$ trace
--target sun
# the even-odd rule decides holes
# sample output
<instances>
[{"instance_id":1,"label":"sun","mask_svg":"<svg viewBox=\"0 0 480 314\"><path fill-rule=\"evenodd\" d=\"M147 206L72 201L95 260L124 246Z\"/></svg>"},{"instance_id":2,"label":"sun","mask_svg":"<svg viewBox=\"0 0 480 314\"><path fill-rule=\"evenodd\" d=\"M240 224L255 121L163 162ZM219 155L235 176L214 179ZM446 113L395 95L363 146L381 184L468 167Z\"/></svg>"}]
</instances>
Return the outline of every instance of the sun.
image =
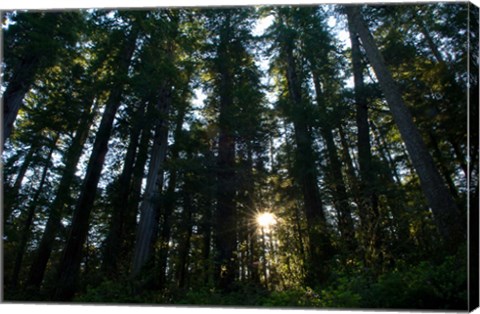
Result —
<instances>
[{"instance_id":1,"label":"sun","mask_svg":"<svg viewBox=\"0 0 480 314\"><path fill-rule=\"evenodd\" d=\"M276 218L274 214L267 212L263 212L265 213L258 213L256 219L257 224L261 227L264 228L268 228L273 225L276 224Z\"/></svg>"}]
</instances>

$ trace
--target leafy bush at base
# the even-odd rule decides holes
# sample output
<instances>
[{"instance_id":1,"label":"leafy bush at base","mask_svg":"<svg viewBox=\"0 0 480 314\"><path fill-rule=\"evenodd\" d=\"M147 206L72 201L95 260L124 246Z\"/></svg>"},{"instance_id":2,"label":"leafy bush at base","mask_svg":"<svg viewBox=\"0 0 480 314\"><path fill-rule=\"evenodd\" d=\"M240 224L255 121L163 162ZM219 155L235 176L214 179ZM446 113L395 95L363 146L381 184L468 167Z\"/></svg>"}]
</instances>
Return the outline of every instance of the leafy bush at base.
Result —
<instances>
[{"instance_id":1,"label":"leafy bush at base","mask_svg":"<svg viewBox=\"0 0 480 314\"><path fill-rule=\"evenodd\" d=\"M96 287L87 287L86 292L82 293L75 297L74 302L103 303L149 303L148 299L145 294L136 294L132 285L128 283L123 282L121 283L109 281L105 281Z\"/></svg>"},{"instance_id":2,"label":"leafy bush at base","mask_svg":"<svg viewBox=\"0 0 480 314\"><path fill-rule=\"evenodd\" d=\"M446 257L442 263L422 262L414 266L403 265L394 270L385 273L374 279L372 274L360 271L360 267L347 273L338 272L334 281L322 289L314 289L298 287L280 291L267 291L264 287L238 283L229 293L222 293L210 287L202 287L197 289L181 290L166 295L159 291L144 291L138 294L132 284L125 283L105 282L95 288L87 288L85 292L76 298L74 302L167 304L227 306L273 307L293 308L297 307L316 308L371 308L394 309L436 309L465 310L467 305L467 270L465 261L454 257Z\"/></svg>"},{"instance_id":3,"label":"leafy bush at base","mask_svg":"<svg viewBox=\"0 0 480 314\"><path fill-rule=\"evenodd\" d=\"M243 284L237 284L231 292L223 293L213 288L208 288L208 287L197 289L192 289L186 292L180 299L173 302L174 304L195 305L213 305L236 306L261 306L266 295L268 295L268 291L261 287L253 285Z\"/></svg>"},{"instance_id":4,"label":"leafy bush at base","mask_svg":"<svg viewBox=\"0 0 480 314\"><path fill-rule=\"evenodd\" d=\"M407 309L466 309L467 303L467 275L466 262L457 260L453 257L447 257L442 264L436 265L430 262L422 262L415 266L405 267L385 273L375 280L361 274L337 277L336 283L322 290L320 295L326 307L339 307Z\"/></svg>"}]
</instances>

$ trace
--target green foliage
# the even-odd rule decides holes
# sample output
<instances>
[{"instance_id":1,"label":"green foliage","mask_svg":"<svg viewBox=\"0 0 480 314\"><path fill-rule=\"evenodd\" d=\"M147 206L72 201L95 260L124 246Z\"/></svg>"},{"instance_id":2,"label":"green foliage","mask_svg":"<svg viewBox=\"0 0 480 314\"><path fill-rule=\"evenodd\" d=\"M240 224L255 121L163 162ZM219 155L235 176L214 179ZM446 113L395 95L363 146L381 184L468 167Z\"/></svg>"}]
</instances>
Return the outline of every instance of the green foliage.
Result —
<instances>
[{"instance_id":1,"label":"green foliage","mask_svg":"<svg viewBox=\"0 0 480 314\"><path fill-rule=\"evenodd\" d=\"M448 255L439 265L429 261L423 261L416 265L411 265L399 262L397 268L380 275L377 279L365 272L360 272L359 269L354 273L339 275L333 284L320 292L320 297L323 301L323 305L327 307L340 307L347 308L351 307L372 308L425 309L466 309L467 303L466 287L467 277L466 262L460 258Z\"/></svg>"},{"instance_id":2,"label":"green foliage","mask_svg":"<svg viewBox=\"0 0 480 314\"><path fill-rule=\"evenodd\" d=\"M174 304L205 305L244 306L271 307L304 307L308 308L319 307L323 307L327 304L310 288L306 289L299 287L281 291L269 291L262 287L245 284L238 284L234 290L226 293L222 293L214 289L205 288L201 289L188 291L184 298Z\"/></svg>"},{"instance_id":3,"label":"green foliage","mask_svg":"<svg viewBox=\"0 0 480 314\"><path fill-rule=\"evenodd\" d=\"M271 307L340 308L378 308L401 309L436 309L465 310L467 303L466 285L467 279L466 262L461 258L453 256L448 256L442 262L437 264L427 261L423 261L413 266L399 261L396 268L383 274L376 278L358 263L355 268L338 272L334 281L320 290L313 290L309 288L295 287L278 291L268 291L264 287L238 283L228 292L221 292L212 287L190 288L186 291L170 289L170 292L144 291L136 289L133 283L127 282L122 283L107 281L95 287L89 287L73 301L77 302L108 303L137 303L160 304L203 305Z\"/></svg>"},{"instance_id":4,"label":"green foliage","mask_svg":"<svg viewBox=\"0 0 480 314\"><path fill-rule=\"evenodd\" d=\"M178 301L173 302L176 304L197 305L204 305L243 306L258 306L263 304L265 296L269 293L264 288L247 284L236 284L231 292L221 292L213 288L208 288L208 287L197 289L191 289Z\"/></svg>"},{"instance_id":5,"label":"green foliage","mask_svg":"<svg viewBox=\"0 0 480 314\"><path fill-rule=\"evenodd\" d=\"M80 294L73 300L74 302L97 303L152 303L153 296L149 295L150 298L146 298L146 294L139 294L135 293L135 289L133 284L125 281L124 282L106 281L97 286L88 286L85 292Z\"/></svg>"},{"instance_id":6,"label":"green foliage","mask_svg":"<svg viewBox=\"0 0 480 314\"><path fill-rule=\"evenodd\" d=\"M318 297L313 290L309 289L297 288L283 291L275 291L271 293L268 297L264 299L264 303L261 305L268 307L322 307L323 305L321 301Z\"/></svg>"},{"instance_id":7,"label":"green foliage","mask_svg":"<svg viewBox=\"0 0 480 314\"><path fill-rule=\"evenodd\" d=\"M319 296L321 303L323 307L334 308L356 308L361 307L361 302L362 298L360 294L354 289L350 290L349 284L359 285L359 282L354 283L355 279L349 278L348 279L345 277L340 280L338 286L333 286L328 288L321 291ZM358 281L363 279L357 278Z\"/></svg>"},{"instance_id":8,"label":"green foliage","mask_svg":"<svg viewBox=\"0 0 480 314\"><path fill-rule=\"evenodd\" d=\"M23 79L27 80L28 84L32 84L33 75L55 64L59 56L75 45L79 34L84 24L84 18L80 12L56 12L52 13L38 12L15 12L8 15L12 22L5 33L5 52L4 56L6 67L6 80L13 79L15 75ZM30 62L32 66L26 69L22 68L26 62Z\"/></svg>"}]
</instances>

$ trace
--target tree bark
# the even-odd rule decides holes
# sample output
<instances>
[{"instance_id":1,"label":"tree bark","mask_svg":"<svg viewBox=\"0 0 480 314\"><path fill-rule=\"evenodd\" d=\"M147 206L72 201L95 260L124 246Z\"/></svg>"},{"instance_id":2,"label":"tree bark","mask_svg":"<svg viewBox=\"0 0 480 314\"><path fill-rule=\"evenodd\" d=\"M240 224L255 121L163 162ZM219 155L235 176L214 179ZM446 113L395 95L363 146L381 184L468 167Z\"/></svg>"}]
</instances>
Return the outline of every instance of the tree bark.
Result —
<instances>
[{"instance_id":1,"label":"tree bark","mask_svg":"<svg viewBox=\"0 0 480 314\"><path fill-rule=\"evenodd\" d=\"M17 203L17 198L18 198L22 183L26 173L29 168L34 156L34 155L38 148L37 144L33 143L31 146L20 168L14 184L12 188L5 192L4 207L4 221L7 221L14 209Z\"/></svg>"},{"instance_id":2,"label":"tree bark","mask_svg":"<svg viewBox=\"0 0 480 314\"><path fill-rule=\"evenodd\" d=\"M233 88L232 65L230 59L229 46L231 39L231 28L232 28L230 16L228 15L220 33L220 44L218 50L218 73L220 77L219 83L219 94L220 98L219 111L219 132L217 166L217 179L216 238L216 244L217 252L215 264L215 274L217 286L224 291L228 291L235 278L235 272L234 253L237 244L235 219L236 205L234 200L236 192L235 183L236 179L235 166L235 139L233 135L232 123L233 117Z\"/></svg>"},{"instance_id":3,"label":"tree bark","mask_svg":"<svg viewBox=\"0 0 480 314\"><path fill-rule=\"evenodd\" d=\"M160 240L159 273L159 279L160 287L164 287L166 280L167 261L169 250L169 245L171 234L171 217L175 207L175 191L177 184L178 171L173 167L172 167L166 192L162 202L159 205L158 211L162 213L163 219L160 231ZM174 143L171 149L171 161L176 162L179 157L182 128L187 110L187 102L185 101L178 105L178 111L176 119L174 134ZM183 95L182 99L186 99L186 95Z\"/></svg>"},{"instance_id":4,"label":"tree bark","mask_svg":"<svg viewBox=\"0 0 480 314\"><path fill-rule=\"evenodd\" d=\"M69 46L73 46L76 42L81 30L66 24L79 22L80 14L76 12L66 13L68 12L46 14L41 12L23 12L17 11L14 20L13 30L5 32L5 47L10 47L5 52L8 57L7 71L12 73L3 97L3 131L1 141L2 148L12 132L13 126L25 96L34 84L36 79L50 67L57 63L60 55Z\"/></svg>"},{"instance_id":5,"label":"tree bark","mask_svg":"<svg viewBox=\"0 0 480 314\"><path fill-rule=\"evenodd\" d=\"M82 187L81 192L74 211L70 232L60 263L58 270L57 285L53 297L54 300L71 300L75 292L79 274L82 255L82 249L88 234L90 216L97 191L98 184L108 148L108 143L113 125L114 119L122 98L123 88L123 84L117 84L111 89L93 147L86 170L86 175ZM138 28L134 25L120 52L118 64L117 76L121 78L127 77L128 70L132 56L136 46L136 42L138 34Z\"/></svg>"},{"instance_id":6,"label":"tree bark","mask_svg":"<svg viewBox=\"0 0 480 314\"><path fill-rule=\"evenodd\" d=\"M190 183L186 177L187 183L186 181L184 185L183 196L183 203L182 224L183 234L180 241L181 241L179 249L179 258L176 277L178 286L180 288L184 288L186 284L187 280L188 268L188 259L189 255L191 238L192 234L192 220L193 208L191 192Z\"/></svg>"},{"instance_id":7,"label":"tree bark","mask_svg":"<svg viewBox=\"0 0 480 314\"><path fill-rule=\"evenodd\" d=\"M217 267L218 282L221 289L227 290L230 285L234 280L234 272L233 253L236 247L235 216L236 207L234 202L235 192L235 172L234 168L235 148L235 142L230 130L222 122L220 125L219 148L217 164L217 176L218 180L217 193L217 200L216 225L218 230L216 238L218 254ZM231 106L230 101L224 98L221 102L221 116L223 116L227 106ZM220 270L224 267L224 271Z\"/></svg>"},{"instance_id":8,"label":"tree bark","mask_svg":"<svg viewBox=\"0 0 480 314\"><path fill-rule=\"evenodd\" d=\"M433 213L437 227L447 247L450 251L454 251L458 247L458 243L462 243L465 238L464 226L462 226L458 209L453 199L434 164L433 160L427 149L423 140L417 128L414 123L410 112L403 100L399 89L394 81L378 48L360 13L360 8L356 6L347 6L346 9L349 23L360 36L368 58L375 72L381 87L383 91L395 122L405 143L413 165L419 177L424 194Z\"/></svg>"},{"instance_id":9,"label":"tree bark","mask_svg":"<svg viewBox=\"0 0 480 314\"><path fill-rule=\"evenodd\" d=\"M370 120L369 123L373 136L373 140L377 148L381 158L388 166L390 172L390 176L395 179L393 181L397 183L397 184L401 184L401 180L398 171L396 163L392 157L391 150L389 146L386 142L384 136L385 136L379 129L374 122L374 121Z\"/></svg>"},{"instance_id":10,"label":"tree bark","mask_svg":"<svg viewBox=\"0 0 480 314\"><path fill-rule=\"evenodd\" d=\"M137 222L137 217L140 205L142 185L145 174L145 170L148 159L149 146L152 136L151 123L148 122L144 124L139 145L139 149L135 163L132 182L127 205L128 209L126 217L124 238L125 236L125 246L130 248L134 247L136 234ZM155 109L153 105L149 104L147 110L147 117L153 115L153 109ZM130 254L129 267L131 266L132 257Z\"/></svg>"},{"instance_id":11,"label":"tree bark","mask_svg":"<svg viewBox=\"0 0 480 314\"><path fill-rule=\"evenodd\" d=\"M259 253L256 246L257 240L256 231L257 225L247 222L247 237L248 245L247 243L248 251L248 268L249 278L254 284L259 285L260 283L260 278L258 270L259 270L258 265L254 264L254 262L259 260ZM253 157L252 146L250 142L247 147L246 174L246 183L245 181L247 195L247 199L246 201L248 212L253 213L255 208L255 189L253 167ZM251 219L249 214L245 219Z\"/></svg>"},{"instance_id":12,"label":"tree bark","mask_svg":"<svg viewBox=\"0 0 480 314\"><path fill-rule=\"evenodd\" d=\"M453 77L454 70L443 58L439 50L437 45L431 35L429 30L422 19L414 9L412 13L414 19L426 41L429 48L437 62L439 64L443 66L442 77L441 79L452 89L456 90L458 94L463 94L462 89ZM440 121L439 125L447 133L447 140L453 148L457 162L465 174L466 179L468 175L467 166L465 155L459 145L459 141L455 140L451 135L449 128L444 121ZM455 105L447 97L447 105L450 106Z\"/></svg>"},{"instance_id":13,"label":"tree bark","mask_svg":"<svg viewBox=\"0 0 480 314\"><path fill-rule=\"evenodd\" d=\"M21 64L14 70L14 74L8 85L8 86L3 96L3 125L2 148L4 145L6 140L10 137L13 127L15 121L24 98L34 81L35 76L40 64L40 56L30 56L29 58L22 60Z\"/></svg>"},{"instance_id":14,"label":"tree bark","mask_svg":"<svg viewBox=\"0 0 480 314\"><path fill-rule=\"evenodd\" d=\"M392 157L388 146L383 137L383 135L372 120L369 124L372 131L374 144L378 149L381 161L386 165L381 169L385 169L384 171L378 173L380 182L383 182L383 194L385 194L387 198L387 203L392 213L393 221L395 226L398 246L396 246L395 251L403 250L404 248L408 247L409 235L409 222L404 214L406 206L397 200L402 200L406 198L405 192L401 185L401 181L396 166L395 162Z\"/></svg>"},{"instance_id":15,"label":"tree bark","mask_svg":"<svg viewBox=\"0 0 480 314\"><path fill-rule=\"evenodd\" d=\"M437 139L434 133L430 130L428 133L428 137L433 150L432 155L436 160L440 171L449 189L451 194L456 201L459 200L458 192L454 183L452 179L452 172L447 168L446 163L443 156Z\"/></svg>"},{"instance_id":16,"label":"tree bark","mask_svg":"<svg viewBox=\"0 0 480 314\"><path fill-rule=\"evenodd\" d=\"M93 122L94 116L96 112L96 105L93 104L93 99L88 99L89 107L85 108L79 123L77 130L65 157L65 165L62 176L58 186L55 198L49 210L47 223L38 248L35 255L28 274L26 284L27 290L38 290L43 280L48 261L52 251L56 236L61 225L61 220L65 213L65 207L68 207L70 196L70 189L75 177L75 173L77 169L77 165L80 159L84 145L87 139L90 127Z\"/></svg>"},{"instance_id":17,"label":"tree bark","mask_svg":"<svg viewBox=\"0 0 480 314\"><path fill-rule=\"evenodd\" d=\"M135 115L131 129L130 140L127 150L122 172L118 180L116 195L113 204L113 211L108 235L106 240L102 266L103 272L110 277L115 277L118 272L118 266L119 256L123 255L126 248L124 245L125 225L128 213L128 200L130 192L132 177L137 149L139 142L139 137L144 123L146 101L139 106Z\"/></svg>"},{"instance_id":18,"label":"tree bark","mask_svg":"<svg viewBox=\"0 0 480 314\"><path fill-rule=\"evenodd\" d=\"M380 228L380 215L378 205L378 175L372 165L372 159L370 137L370 132L368 120L368 107L365 92L362 59L360 48L360 43L352 25L348 23L352 50L352 67L354 78L354 87L356 107L356 122L358 131L357 140L359 169L361 181L360 182L360 188L363 195L361 208L365 211L360 215L362 227L364 234L367 238L365 243L372 243L371 247L375 252L367 252L368 255L379 258L378 262L382 263L382 257L381 250L383 237ZM377 263L369 258L370 262Z\"/></svg>"},{"instance_id":19,"label":"tree bark","mask_svg":"<svg viewBox=\"0 0 480 314\"><path fill-rule=\"evenodd\" d=\"M359 190L360 185L359 180L356 173L354 163L350 154L349 147L346 136L343 126L339 123L338 128L342 150L342 159L345 165L346 169L348 185L351 193L358 208L360 220L365 220L365 209L362 205L360 189Z\"/></svg>"},{"instance_id":20,"label":"tree bark","mask_svg":"<svg viewBox=\"0 0 480 314\"><path fill-rule=\"evenodd\" d=\"M202 240L202 249L203 267L204 273L203 282L206 286L211 284L213 270L211 261L212 233L212 228L214 216L213 213L213 202L215 191L214 185L215 185L215 176L207 176L205 194L202 209L203 207L203 217L201 225L203 237ZM205 154L206 164L206 173L215 173L215 157L212 151L211 145L210 144Z\"/></svg>"},{"instance_id":21,"label":"tree bark","mask_svg":"<svg viewBox=\"0 0 480 314\"><path fill-rule=\"evenodd\" d=\"M27 245L31 234L31 227L34 219L35 213L40 196L43 191L49 169L50 171L51 164L51 158L56 147L59 136L57 134L55 138L52 142L52 145L47 156L45 160L45 165L41 176L40 183L32 199L28 208L26 218L23 224L20 240L16 256L13 274L12 279L12 287L14 290L17 286L20 272L24 256L26 252Z\"/></svg>"},{"instance_id":22,"label":"tree bark","mask_svg":"<svg viewBox=\"0 0 480 314\"><path fill-rule=\"evenodd\" d=\"M320 119L320 132L325 141L330 164L330 171L329 180L333 183L334 205L337 213L338 221L338 225L342 238L342 242L345 241L345 248L348 250L354 249L356 245L355 236L355 231L349 203L349 198L347 192L346 187L336 146L334 141L333 128L327 120L329 119L325 105L323 93L321 89L318 76L312 70L312 74L316 96L317 104L321 116Z\"/></svg>"},{"instance_id":23,"label":"tree bark","mask_svg":"<svg viewBox=\"0 0 480 314\"><path fill-rule=\"evenodd\" d=\"M427 44L438 63L441 63L446 65L441 54L433 40L433 39L430 35L430 33L422 19L415 11L418 9L416 7L412 12L414 20L417 24L419 28L427 43Z\"/></svg>"},{"instance_id":24,"label":"tree bark","mask_svg":"<svg viewBox=\"0 0 480 314\"><path fill-rule=\"evenodd\" d=\"M290 101L295 107L295 113L293 119L296 146L295 157L295 177L302 190L309 242L308 248L309 250L306 281L307 285L314 286L326 282L328 275L327 262L331 257L333 253L322 202L319 193L317 182L317 174L314 155L312 148L312 138L308 128L304 99L303 101L301 86L296 71L296 67L293 52L292 42L287 42L284 48L286 56L287 67L286 72Z\"/></svg>"},{"instance_id":25,"label":"tree bark","mask_svg":"<svg viewBox=\"0 0 480 314\"><path fill-rule=\"evenodd\" d=\"M168 115L170 110L172 93L171 88L166 81L160 89L160 95L157 107L158 120L156 122L155 132L148 173L146 187L141 207L140 219L137 230L133 262L132 275L137 276L152 256L153 249L152 245L157 237L158 223L159 216L158 211L163 184L164 176L164 165L166 157L168 145Z\"/></svg>"}]
</instances>

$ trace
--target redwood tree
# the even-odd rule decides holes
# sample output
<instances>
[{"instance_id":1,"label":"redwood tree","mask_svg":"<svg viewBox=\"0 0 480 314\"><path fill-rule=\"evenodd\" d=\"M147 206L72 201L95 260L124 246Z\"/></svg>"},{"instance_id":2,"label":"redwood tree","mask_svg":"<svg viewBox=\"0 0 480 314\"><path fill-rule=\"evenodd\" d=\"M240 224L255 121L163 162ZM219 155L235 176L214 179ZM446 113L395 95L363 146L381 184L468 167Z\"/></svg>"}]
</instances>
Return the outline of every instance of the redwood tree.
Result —
<instances>
[{"instance_id":1,"label":"redwood tree","mask_svg":"<svg viewBox=\"0 0 480 314\"><path fill-rule=\"evenodd\" d=\"M352 28L353 32L358 33L369 61L373 68L383 92L386 98L392 115L405 143L413 165L419 177L424 194L431 209L434 215L438 229L445 243L450 250L454 251L458 244L464 241L465 237L465 231L461 224L460 213L454 200L435 166L434 162L414 122L409 109L402 99L402 95L389 70L386 65L385 61L376 44L374 39L366 25L358 6L346 6L348 21Z\"/></svg>"}]
</instances>

